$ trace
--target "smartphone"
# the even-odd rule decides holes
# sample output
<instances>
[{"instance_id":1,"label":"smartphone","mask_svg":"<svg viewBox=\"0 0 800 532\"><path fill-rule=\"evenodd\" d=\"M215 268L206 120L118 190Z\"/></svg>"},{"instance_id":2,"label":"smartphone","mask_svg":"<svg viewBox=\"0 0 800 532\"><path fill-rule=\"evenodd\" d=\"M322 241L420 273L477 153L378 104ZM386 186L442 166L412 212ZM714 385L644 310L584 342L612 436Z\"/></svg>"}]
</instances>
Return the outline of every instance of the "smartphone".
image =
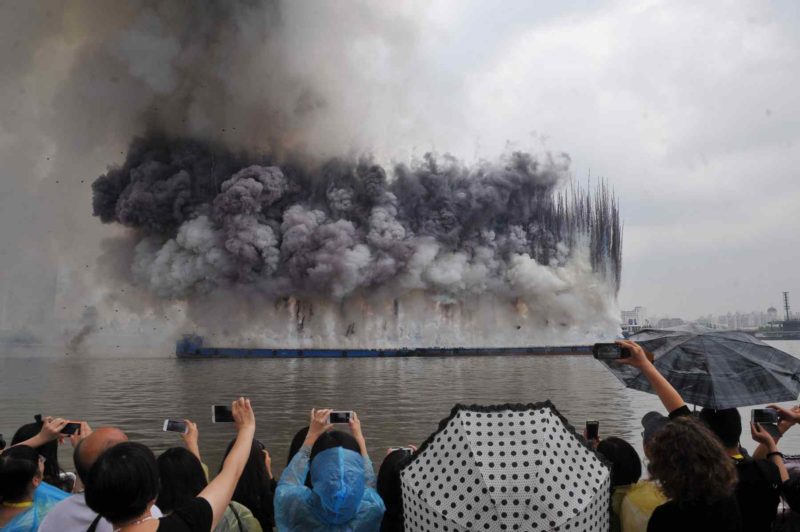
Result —
<instances>
[{"instance_id":1,"label":"smartphone","mask_svg":"<svg viewBox=\"0 0 800 532\"><path fill-rule=\"evenodd\" d=\"M773 423L777 424L779 419L778 412L775 410L766 408L764 409L751 409L751 422L762 424L763 423Z\"/></svg>"},{"instance_id":2,"label":"smartphone","mask_svg":"<svg viewBox=\"0 0 800 532\"><path fill-rule=\"evenodd\" d=\"M602 360L615 360L631 357L628 348L620 346L619 344L613 343L596 343L593 347L593 354L594 358Z\"/></svg>"},{"instance_id":3,"label":"smartphone","mask_svg":"<svg viewBox=\"0 0 800 532\"><path fill-rule=\"evenodd\" d=\"M345 424L349 422L353 411L332 411L329 416L329 422L335 424Z\"/></svg>"},{"instance_id":4,"label":"smartphone","mask_svg":"<svg viewBox=\"0 0 800 532\"><path fill-rule=\"evenodd\" d=\"M183 421L168 420L168 419L164 421L163 427L163 431L168 431L182 433L186 434L188 427L187 423Z\"/></svg>"},{"instance_id":5,"label":"smartphone","mask_svg":"<svg viewBox=\"0 0 800 532\"><path fill-rule=\"evenodd\" d=\"M408 447L393 447L389 448L389 454L399 451L403 452L407 454L411 454L415 451L412 448Z\"/></svg>"},{"instance_id":6,"label":"smartphone","mask_svg":"<svg viewBox=\"0 0 800 532\"><path fill-rule=\"evenodd\" d=\"M66 435L71 435L80 434L81 422L74 422L70 421L61 429L60 433Z\"/></svg>"},{"instance_id":7,"label":"smartphone","mask_svg":"<svg viewBox=\"0 0 800 532\"><path fill-rule=\"evenodd\" d=\"M599 421L593 420L586 420L586 432L588 440L594 440L598 439L599 431Z\"/></svg>"},{"instance_id":8,"label":"smartphone","mask_svg":"<svg viewBox=\"0 0 800 532\"><path fill-rule=\"evenodd\" d=\"M751 421L757 424L762 428L776 440L781 436L781 434L777 426L779 419L778 411L771 409L751 409Z\"/></svg>"},{"instance_id":9,"label":"smartphone","mask_svg":"<svg viewBox=\"0 0 800 532\"><path fill-rule=\"evenodd\" d=\"M222 405L212 405L212 423L234 422L232 411L230 406Z\"/></svg>"}]
</instances>

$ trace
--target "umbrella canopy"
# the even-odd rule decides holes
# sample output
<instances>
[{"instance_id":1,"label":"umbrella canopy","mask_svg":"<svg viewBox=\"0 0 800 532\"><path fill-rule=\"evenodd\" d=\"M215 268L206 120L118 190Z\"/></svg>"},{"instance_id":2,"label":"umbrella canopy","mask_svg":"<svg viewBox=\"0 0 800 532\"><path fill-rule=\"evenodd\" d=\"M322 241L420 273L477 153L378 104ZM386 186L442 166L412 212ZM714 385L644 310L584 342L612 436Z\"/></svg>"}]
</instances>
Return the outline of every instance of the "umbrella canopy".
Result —
<instances>
[{"instance_id":1,"label":"umbrella canopy","mask_svg":"<svg viewBox=\"0 0 800 532\"><path fill-rule=\"evenodd\" d=\"M649 328L629 337L654 355L654 365L681 395L687 403L720 409L795 400L800 392L800 360L761 341L749 334L735 331L722 331L694 325L658 330ZM603 361L613 374L627 387L651 393L655 393L647 380L637 368Z\"/></svg>"},{"instance_id":2,"label":"umbrella canopy","mask_svg":"<svg viewBox=\"0 0 800 532\"><path fill-rule=\"evenodd\" d=\"M547 400L543 403L523 405L505 405L488 407L456 405L449 416L441 422L438 430L425 441L401 475L406 530L411 532L508 530L541 531L605 531L609 530L610 465L587 444Z\"/></svg>"}]
</instances>

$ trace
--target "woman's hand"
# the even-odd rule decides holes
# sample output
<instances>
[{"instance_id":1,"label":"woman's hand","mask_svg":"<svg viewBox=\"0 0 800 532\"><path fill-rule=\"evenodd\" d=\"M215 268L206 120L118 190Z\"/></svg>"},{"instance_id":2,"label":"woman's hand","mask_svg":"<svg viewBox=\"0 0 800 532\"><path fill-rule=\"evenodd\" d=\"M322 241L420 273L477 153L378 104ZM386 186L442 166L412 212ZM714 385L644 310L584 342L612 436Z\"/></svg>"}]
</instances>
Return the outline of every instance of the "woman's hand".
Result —
<instances>
[{"instance_id":1,"label":"woman's hand","mask_svg":"<svg viewBox=\"0 0 800 532\"><path fill-rule=\"evenodd\" d=\"M365 456L367 455L366 444L364 436L363 436L361 424L356 412L354 410L351 415L348 423L352 434L358 443L361 450L361 454Z\"/></svg>"},{"instance_id":2,"label":"woman's hand","mask_svg":"<svg viewBox=\"0 0 800 532\"><path fill-rule=\"evenodd\" d=\"M652 364L652 360L641 346L635 342L630 340L617 340L615 343L624 348L630 353L630 357L617 359L615 363L629 365L641 369L648 365Z\"/></svg>"},{"instance_id":3,"label":"woman's hand","mask_svg":"<svg viewBox=\"0 0 800 532\"><path fill-rule=\"evenodd\" d=\"M782 434L794 425L800 422L800 406L794 406L790 410L775 404L770 404L766 407L776 410L778 412L780 420L778 424L778 428Z\"/></svg>"},{"instance_id":4,"label":"woman's hand","mask_svg":"<svg viewBox=\"0 0 800 532\"><path fill-rule=\"evenodd\" d=\"M62 418L57 418L47 417L44 421L39 433L40 438L45 442L53 441L62 437L61 430L70 422Z\"/></svg>"},{"instance_id":5,"label":"woman's hand","mask_svg":"<svg viewBox=\"0 0 800 532\"><path fill-rule=\"evenodd\" d=\"M760 444L765 446L768 452L777 452L777 444L771 435L757 423L751 422L751 436L753 440Z\"/></svg>"},{"instance_id":6,"label":"woman's hand","mask_svg":"<svg viewBox=\"0 0 800 532\"><path fill-rule=\"evenodd\" d=\"M255 416L249 399L241 397L240 398L232 402L232 413L234 420L235 427L239 433L248 430L255 432Z\"/></svg>"},{"instance_id":7,"label":"woman's hand","mask_svg":"<svg viewBox=\"0 0 800 532\"><path fill-rule=\"evenodd\" d=\"M199 431L196 424L186 418L184 421L186 423L187 429L185 433L181 433L180 436L183 440L186 446L188 447L192 445L198 445L199 437Z\"/></svg>"},{"instance_id":8,"label":"woman's hand","mask_svg":"<svg viewBox=\"0 0 800 532\"><path fill-rule=\"evenodd\" d=\"M92 434L92 430L88 422L82 421L79 433L68 436L73 447L77 447L78 443L87 437Z\"/></svg>"},{"instance_id":9,"label":"woman's hand","mask_svg":"<svg viewBox=\"0 0 800 532\"><path fill-rule=\"evenodd\" d=\"M329 430L333 427L333 424L329 423L329 416L333 409L312 409L311 412L308 432L303 445L313 445L320 435Z\"/></svg>"}]
</instances>

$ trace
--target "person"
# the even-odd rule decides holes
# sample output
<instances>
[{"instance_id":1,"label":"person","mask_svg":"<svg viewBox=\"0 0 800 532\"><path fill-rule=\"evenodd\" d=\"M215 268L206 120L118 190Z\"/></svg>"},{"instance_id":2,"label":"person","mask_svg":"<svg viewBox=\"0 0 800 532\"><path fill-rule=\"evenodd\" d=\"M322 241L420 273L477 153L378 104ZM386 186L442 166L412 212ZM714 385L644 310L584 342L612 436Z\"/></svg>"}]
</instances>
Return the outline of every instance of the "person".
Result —
<instances>
[{"instance_id":1,"label":"person","mask_svg":"<svg viewBox=\"0 0 800 532\"><path fill-rule=\"evenodd\" d=\"M671 420L656 434L649 446L649 471L652 478L658 482L663 492L670 500L654 509L648 523L647 532L675 531L688 532L713 530L717 532L738 532L744 530L738 504L734 495L736 472L733 463L729 460L721 443L702 422L691 416L682 416Z\"/></svg>"},{"instance_id":2,"label":"person","mask_svg":"<svg viewBox=\"0 0 800 532\"><path fill-rule=\"evenodd\" d=\"M406 449L389 449L379 469L376 489L386 508L380 527L380 532L402 532L404 528L404 518L402 496L402 488L400 471L408 464L416 449L413 445Z\"/></svg>"},{"instance_id":3,"label":"person","mask_svg":"<svg viewBox=\"0 0 800 532\"><path fill-rule=\"evenodd\" d=\"M265 447L260 441L253 439L249 457L244 470L236 486L233 496L233 500L250 509L264 530L271 530L274 525L273 497L277 484L273 478L271 467L271 457ZM228 456L234 442L230 442L223 456Z\"/></svg>"},{"instance_id":4,"label":"person","mask_svg":"<svg viewBox=\"0 0 800 532\"><path fill-rule=\"evenodd\" d=\"M287 467L297 452L298 452L306 438L308 431L309 427L305 426L296 432L292 439L290 443L287 461Z\"/></svg>"},{"instance_id":5,"label":"person","mask_svg":"<svg viewBox=\"0 0 800 532\"><path fill-rule=\"evenodd\" d=\"M652 361L652 356L637 343L629 340L621 340L617 343L628 350L630 356L617 362L636 367L648 381L667 411L668 417L654 411L648 413L642 418L644 454L651 461L650 455L651 445L657 435L673 420L691 416L691 412L678 392L658 371ZM655 510L667 501L665 494L656 483L649 481L639 481L635 488L630 490L622 501L620 509L620 519L623 531L640 531L649 528L649 522Z\"/></svg>"},{"instance_id":6,"label":"person","mask_svg":"<svg viewBox=\"0 0 800 532\"><path fill-rule=\"evenodd\" d=\"M120 443L104 451L90 469L86 487L86 501L90 508L111 522L117 532L164 532L176 530L207 531L216 527L223 517L248 458L255 431L255 417L249 400L240 398L232 403L232 411L237 434L236 442L226 458L219 474L194 498L184 505L174 509L170 515L156 519L152 517L151 510L160 489L158 465L152 451L144 445L131 442Z\"/></svg>"},{"instance_id":7,"label":"person","mask_svg":"<svg viewBox=\"0 0 800 532\"><path fill-rule=\"evenodd\" d=\"M625 498L640 479L642 470L641 461L637 452L629 443L620 438L612 436L598 441L596 447L596 451L608 460L612 465L612 476L611 480L612 490L611 519L611 532L617 532L623 531L621 518L622 512L622 503Z\"/></svg>"},{"instance_id":8,"label":"person","mask_svg":"<svg viewBox=\"0 0 800 532\"><path fill-rule=\"evenodd\" d=\"M84 488L90 469L100 455L109 448L119 443L128 441L127 435L120 429L113 427L103 427L92 431L88 424L81 431L81 438L74 449L73 460L80 487L78 491L68 498L58 503L47 515L39 528L39 532L84 532L93 527L94 532L112 532L113 528L109 522L101 517L86 504ZM160 518L162 514L158 507L154 505L151 509L151 515L155 518Z\"/></svg>"},{"instance_id":9,"label":"person","mask_svg":"<svg viewBox=\"0 0 800 532\"><path fill-rule=\"evenodd\" d=\"M703 407L699 417L719 439L728 455L735 465L738 479L736 490L745 530L756 532L769 532L776 518L783 485L789 478L782 455L778 450L777 443L766 430L755 424L751 424L751 436L759 445L753 458L744 455L740 442L742 430L741 416L736 408L717 410Z\"/></svg>"},{"instance_id":10,"label":"person","mask_svg":"<svg viewBox=\"0 0 800 532\"><path fill-rule=\"evenodd\" d=\"M4 450L0 456L0 507L0 529L4 532L21 532L36 531L45 515L59 502L67 498L69 494L43 481L45 469L45 458L39 454L37 450L27 445L17 445Z\"/></svg>"},{"instance_id":11,"label":"person","mask_svg":"<svg viewBox=\"0 0 800 532\"><path fill-rule=\"evenodd\" d=\"M163 512L168 515L176 509L188 505L208 484L206 473L198 457L184 447L175 447L165 451L158 457L157 462L161 484L156 503ZM262 526L249 509L232 500L213 532L262 532Z\"/></svg>"},{"instance_id":12,"label":"person","mask_svg":"<svg viewBox=\"0 0 800 532\"><path fill-rule=\"evenodd\" d=\"M24 444L34 448L45 458L45 467L43 479L46 483L68 492L74 490L75 478L63 470L59 464L58 457L58 447L64 437L60 432L69 421L59 418L48 417L43 420L41 416L37 415L34 422L21 426L12 437L11 446Z\"/></svg>"},{"instance_id":13,"label":"person","mask_svg":"<svg viewBox=\"0 0 800 532\"><path fill-rule=\"evenodd\" d=\"M275 496L275 513L277 528L281 531L332 531L364 532L378 530L385 510L384 504L375 489L376 480L357 414L353 411L349 423L352 435L337 431L331 431L333 425L329 423L330 409L312 409L308 433L302 447L292 459L279 481ZM304 482L309 471L312 488L305 486Z\"/></svg>"}]
</instances>

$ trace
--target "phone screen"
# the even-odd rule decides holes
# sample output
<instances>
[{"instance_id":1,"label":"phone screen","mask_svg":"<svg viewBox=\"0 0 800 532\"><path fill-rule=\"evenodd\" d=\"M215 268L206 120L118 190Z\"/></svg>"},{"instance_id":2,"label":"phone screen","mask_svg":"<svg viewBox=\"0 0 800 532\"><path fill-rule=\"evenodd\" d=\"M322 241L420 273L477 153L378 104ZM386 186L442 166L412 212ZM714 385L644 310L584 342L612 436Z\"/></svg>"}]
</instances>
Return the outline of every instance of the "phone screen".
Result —
<instances>
[{"instance_id":1,"label":"phone screen","mask_svg":"<svg viewBox=\"0 0 800 532\"><path fill-rule=\"evenodd\" d=\"M778 423L778 415L777 411L770 409L753 409L751 412L751 421L755 423Z\"/></svg>"},{"instance_id":2,"label":"phone screen","mask_svg":"<svg viewBox=\"0 0 800 532\"><path fill-rule=\"evenodd\" d=\"M586 427L587 439L593 440L598 438L599 430L599 422L597 421L590 420L586 422Z\"/></svg>"},{"instance_id":3,"label":"phone screen","mask_svg":"<svg viewBox=\"0 0 800 532\"><path fill-rule=\"evenodd\" d=\"M79 422L68 422L60 431L62 434L69 435L79 434L81 426Z\"/></svg>"},{"instance_id":4,"label":"phone screen","mask_svg":"<svg viewBox=\"0 0 800 532\"><path fill-rule=\"evenodd\" d=\"M593 345L593 354L595 358L606 360L615 360L626 357L620 345L613 343L598 343Z\"/></svg>"},{"instance_id":5,"label":"phone screen","mask_svg":"<svg viewBox=\"0 0 800 532\"><path fill-rule=\"evenodd\" d=\"M216 423L225 422L234 422L232 411L230 407L225 405L212 405L212 422Z\"/></svg>"},{"instance_id":6,"label":"phone screen","mask_svg":"<svg viewBox=\"0 0 800 532\"><path fill-rule=\"evenodd\" d=\"M187 428L187 423L183 421L165 420L164 431L169 431L181 433L185 433Z\"/></svg>"},{"instance_id":7,"label":"phone screen","mask_svg":"<svg viewBox=\"0 0 800 532\"><path fill-rule=\"evenodd\" d=\"M351 415L351 411L331 411L329 418L330 423L338 424L349 423Z\"/></svg>"}]
</instances>

